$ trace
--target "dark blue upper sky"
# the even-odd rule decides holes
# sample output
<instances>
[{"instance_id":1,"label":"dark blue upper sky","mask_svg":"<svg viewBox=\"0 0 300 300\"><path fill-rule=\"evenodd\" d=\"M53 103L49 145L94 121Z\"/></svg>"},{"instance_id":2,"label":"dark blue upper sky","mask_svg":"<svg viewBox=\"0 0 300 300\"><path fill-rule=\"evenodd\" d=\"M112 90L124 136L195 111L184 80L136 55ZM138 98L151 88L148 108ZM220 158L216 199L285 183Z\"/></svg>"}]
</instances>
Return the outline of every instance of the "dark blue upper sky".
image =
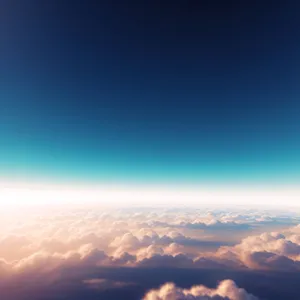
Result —
<instances>
[{"instance_id":1,"label":"dark blue upper sky","mask_svg":"<svg viewBox=\"0 0 300 300\"><path fill-rule=\"evenodd\" d=\"M239 181L294 181L300 178L300 3L296 1L201 1L75 1L3 0L0 5L1 16L0 149L0 176L41 177L88 180L123 180Z\"/></svg>"}]
</instances>

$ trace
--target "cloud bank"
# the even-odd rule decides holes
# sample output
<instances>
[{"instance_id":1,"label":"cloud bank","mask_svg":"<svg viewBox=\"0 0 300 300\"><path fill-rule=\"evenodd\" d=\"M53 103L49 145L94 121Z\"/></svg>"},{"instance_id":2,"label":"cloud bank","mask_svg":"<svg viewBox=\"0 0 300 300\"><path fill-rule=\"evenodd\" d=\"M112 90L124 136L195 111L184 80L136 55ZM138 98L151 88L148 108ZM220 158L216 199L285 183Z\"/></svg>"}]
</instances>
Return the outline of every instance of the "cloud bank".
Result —
<instances>
[{"instance_id":1,"label":"cloud bank","mask_svg":"<svg viewBox=\"0 0 300 300\"><path fill-rule=\"evenodd\" d=\"M124 272L124 268L135 270L170 270L177 273L200 270L204 272L226 270L233 272L253 272L257 270L283 272L300 272L300 225L292 226L297 220L297 216L293 212L279 213L272 211L226 211L222 210L141 208L105 210L99 208L66 210L61 208L50 211L37 210L24 213L18 212L8 215L2 212L0 232L0 291L3 299L16 300L24 300L26 296L41 290L63 285L63 292L81 287L90 290L134 289L139 282L128 282L123 278L110 278L100 273L108 269L110 275ZM214 290L201 285L188 289L182 289L171 283L166 284L158 290L150 290L143 299L257 299L237 286L233 281L224 280ZM270 223L282 224L276 227L277 231L263 231L269 229ZM159 284L169 281L162 277ZM39 295L30 299L39 299ZM53 295L58 296L54 290Z\"/></svg>"}]
</instances>

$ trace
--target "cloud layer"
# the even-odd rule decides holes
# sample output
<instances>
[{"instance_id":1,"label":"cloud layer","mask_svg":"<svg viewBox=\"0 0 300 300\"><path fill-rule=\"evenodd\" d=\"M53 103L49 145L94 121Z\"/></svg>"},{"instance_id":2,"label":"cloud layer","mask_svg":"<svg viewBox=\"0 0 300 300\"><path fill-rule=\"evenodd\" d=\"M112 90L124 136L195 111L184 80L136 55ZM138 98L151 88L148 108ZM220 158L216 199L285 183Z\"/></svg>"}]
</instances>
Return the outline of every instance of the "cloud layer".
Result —
<instances>
[{"instance_id":1,"label":"cloud layer","mask_svg":"<svg viewBox=\"0 0 300 300\"><path fill-rule=\"evenodd\" d=\"M146 268L172 269L179 273L184 269L193 270L230 270L235 272L249 270L300 271L300 231L297 216L292 212L279 213L270 211L258 212L254 210L238 211L187 209L149 209L141 208L105 210L100 208L67 210L60 208L47 211L38 210L7 215L4 211L0 231L0 292L10 300L23 299L24 292L11 296L13 286L18 286L20 290L25 289L29 294L38 289L64 285L75 287L79 284L88 289L107 289L132 288L138 282L126 282L121 278L113 280L99 275L99 271L109 268L113 272L127 267L142 270ZM151 290L144 299L256 299L237 287L233 281L222 281L215 290L199 286L190 289L181 289L172 284L165 285L158 290ZM274 225L277 231L269 231L270 223ZM162 279L161 285L167 281Z\"/></svg>"}]
</instances>

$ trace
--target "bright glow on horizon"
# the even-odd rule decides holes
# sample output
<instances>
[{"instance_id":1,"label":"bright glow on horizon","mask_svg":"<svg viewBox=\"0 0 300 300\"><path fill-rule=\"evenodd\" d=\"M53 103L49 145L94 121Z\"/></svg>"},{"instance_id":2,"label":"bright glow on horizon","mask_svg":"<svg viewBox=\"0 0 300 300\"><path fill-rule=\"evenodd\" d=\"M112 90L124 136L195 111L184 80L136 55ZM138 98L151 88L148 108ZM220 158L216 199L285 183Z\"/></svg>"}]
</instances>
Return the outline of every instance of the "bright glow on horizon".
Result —
<instances>
[{"instance_id":1,"label":"bright glow on horizon","mask_svg":"<svg viewBox=\"0 0 300 300\"><path fill-rule=\"evenodd\" d=\"M300 187L290 186L271 187L253 186L169 186L147 185L121 185L75 186L41 185L9 183L2 183L0 186L0 205L7 205L11 206L24 205L43 205L72 204L81 205L95 204L113 206L129 206L133 205L144 206L161 205L166 206L179 206L192 205L197 206L206 205L245 205L249 206L253 205L274 206L300 206Z\"/></svg>"}]
</instances>

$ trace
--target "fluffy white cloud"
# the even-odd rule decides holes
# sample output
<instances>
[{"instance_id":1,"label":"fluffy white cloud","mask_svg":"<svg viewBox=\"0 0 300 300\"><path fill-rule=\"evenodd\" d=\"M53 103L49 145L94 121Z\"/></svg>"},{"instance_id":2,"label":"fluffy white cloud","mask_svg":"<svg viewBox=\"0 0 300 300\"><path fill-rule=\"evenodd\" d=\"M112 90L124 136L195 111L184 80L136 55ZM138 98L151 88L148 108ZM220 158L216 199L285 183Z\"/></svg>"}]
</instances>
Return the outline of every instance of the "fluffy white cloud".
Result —
<instances>
[{"instance_id":1,"label":"fluffy white cloud","mask_svg":"<svg viewBox=\"0 0 300 300\"><path fill-rule=\"evenodd\" d=\"M144 297L143 300L210 300L208 299L215 300L257 300L258 298L246 292L245 290L238 287L236 285L233 281L229 280L224 280L214 289L207 288L207 287L202 285L194 286L189 289L184 289L177 287L172 283L167 283L162 286L158 289L149 291Z\"/></svg>"}]
</instances>

